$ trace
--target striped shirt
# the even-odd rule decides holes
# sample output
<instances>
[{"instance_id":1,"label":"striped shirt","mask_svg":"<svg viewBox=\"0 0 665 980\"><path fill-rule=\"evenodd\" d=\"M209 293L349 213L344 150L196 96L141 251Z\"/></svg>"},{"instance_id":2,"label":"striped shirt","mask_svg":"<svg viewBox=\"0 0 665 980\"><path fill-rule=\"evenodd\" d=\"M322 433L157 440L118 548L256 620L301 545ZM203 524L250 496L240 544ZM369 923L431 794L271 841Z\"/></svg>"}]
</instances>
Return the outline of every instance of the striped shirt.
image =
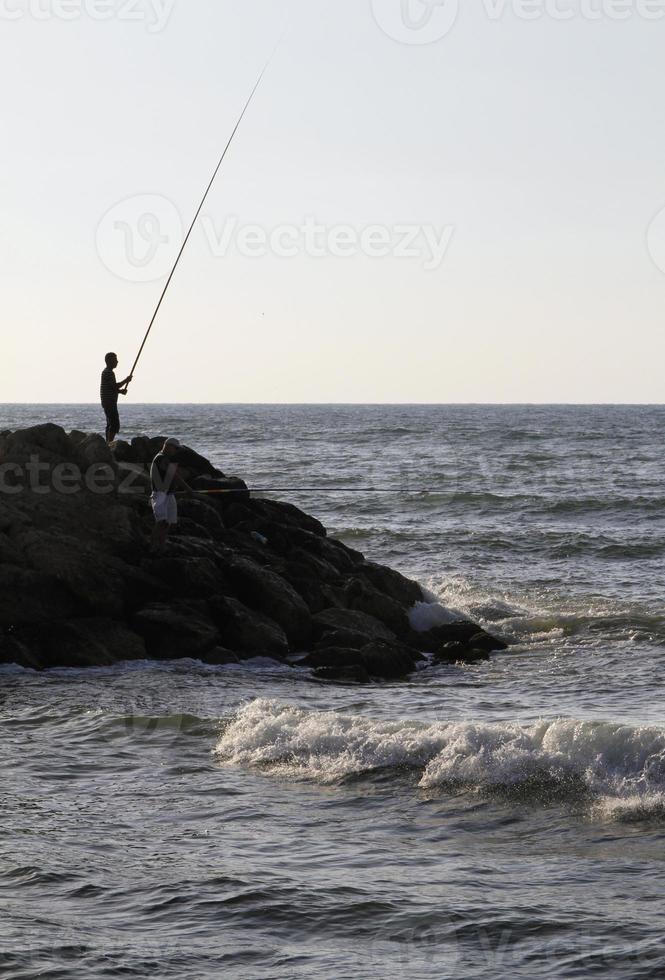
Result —
<instances>
[{"instance_id":1,"label":"striped shirt","mask_svg":"<svg viewBox=\"0 0 665 980\"><path fill-rule=\"evenodd\" d=\"M102 404L116 404L118 401L118 388L114 371L108 367L102 373L101 378L100 393L100 397Z\"/></svg>"}]
</instances>

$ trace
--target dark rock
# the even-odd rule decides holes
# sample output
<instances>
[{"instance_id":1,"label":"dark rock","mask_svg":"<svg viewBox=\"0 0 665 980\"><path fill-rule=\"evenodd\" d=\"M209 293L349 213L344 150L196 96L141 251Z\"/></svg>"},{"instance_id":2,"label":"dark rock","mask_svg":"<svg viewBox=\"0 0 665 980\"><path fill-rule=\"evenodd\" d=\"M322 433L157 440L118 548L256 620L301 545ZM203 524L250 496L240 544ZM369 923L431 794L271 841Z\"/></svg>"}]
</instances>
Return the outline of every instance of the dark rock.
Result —
<instances>
[{"instance_id":1,"label":"dark rock","mask_svg":"<svg viewBox=\"0 0 665 980\"><path fill-rule=\"evenodd\" d=\"M322 668L344 669L359 666L371 676L387 680L405 677L415 670L418 656L414 651L402 644L376 640L366 644L360 649L337 647L322 648L311 652L299 664L317 669Z\"/></svg>"},{"instance_id":2,"label":"dark rock","mask_svg":"<svg viewBox=\"0 0 665 980\"><path fill-rule=\"evenodd\" d=\"M290 651L287 636L278 624L262 614L250 610L239 601L229 597L218 597L209 602L210 611L224 644L235 651L245 660L249 657L264 656L284 660Z\"/></svg>"},{"instance_id":3,"label":"dark rock","mask_svg":"<svg viewBox=\"0 0 665 980\"><path fill-rule=\"evenodd\" d=\"M327 559L309 553L300 547L290 550L288 562L284 565L291 573L300 576L304 575L324 583L339 584L342 580L339 572Z\"/></svg>"},{"instance_id":4,"label":"dark rock","mask_svg":"<svg viewBox=\"0 0 665 980\"><path fill-rule=\"evenodd\" d=\"M423 594L421 586L417 583L407 578L397 571L375 563L366 561L358 567L357 573L369 581L376 589L400 603L406 608L411 608L415 603L423 600Z\"/></svg>"},{"instance_id":5,"label":"dark rock","mask_svg":"<svg viewBox=\"0 0 665 980\"><path fill-rule=\"evenodd\" d=\"M407 676L415 670L418 658L414 651L402 644L380 641L376 640L364 647L361 651L363 665L370 675L384 679L399 679Z\"/></svg>"},{"instance_id":6,"label":"dark rock","mask_svg":"<svg viewBox=\"0 0 665 980\"><path fill-rule=\"evenodd\" d=\"M82 545L80 541L69 535L30 531L25 534L22 540L23 552L28 564L36 571L56 579L78 602L80 615L99 615L111 618L121 618L124 606L123 597L125 587L121 562L102 556L90 546Z\"/></svg>"},{"instance_id":7,"label":"dark rock","mask_svg":"<svg viewBox=\"0 0 665 980\"><path fill-rule=\"evenodd\" d=\"M469 647L475 651L483 651L488 654L497 651L504 651L508 649L508 644L501 640L489 634L483 630L480 630L471 636L468 642Z\"/></svg>"},{"instance_id":8,"label":"dark rock","mask_svg":"<svg viewBox=\"0 0 665 980\"><path fill-rule=\"evenodd\" d=\"M407 616L402 605L394 599L382 593L358 577L353 577L346 582L345 590L346 604L348 608L368 614L386 625L399 637L406 636L410 628Z\"/></svg>"},{"instance_id":9,"label":"dark rock","mask_svg":"<svg viewBox=\"0 0 665 980\"><path fill-rule=\"evenodd\" d=\"M221 647L216 647L204 653L199 659L209 665L220 666L239 662L239 658L234 652Z\"/></svg>"},{"instance_id":10,"label":"dark rock","mask_svg":"<svg viewBox=\"0 0 665 980\"><path fill-rule=\"evenodd\" d=\"M363 666L358 664L342 667L324 667L318 668L313 671L313 676L318 680L341 683L367 684L371 682L370 676Z\"/></svg>"},{"instance_id":11,"label":"dark rock","mask_svg":"<svg viewBox=\"0 0 665 980\"><path fill-rule=\"evenodd\" d=\"M312 652L299 662L299 666L316 668L325 667L345 667L357 665L364 666L362 651L340 647L329 647L327 648L319 649Z\"/></svg>"},{"instance_id":12,"label":"dark rock","mask_svg":"<svg viewBox=\"0 0 665 980\"><path fill-rule=\"evenodd\" d=\"M0 569L0 630L6 630L13 627L26 626L67 618L76 614L80 605L66 586L55 577L33 570L11 565L1 564Z\"/></svg>"},{"instance_id":13,"label":"dark rock","mask_svg":"<svg viewBox=\"0 0 665 980\"><path fill-rule=\"evenodd\" d=\"M79 430L73 429L75 430L71 430L68 437L73 446L76 447L80 443L86 438L87 434Z\"/></svg>"},{"instance_id":14,"label":"dark rock","mask_svg":"<svg viewBox=\"0 0 665 980\"><path fill-rule=\"evenodd\" d=\"M84 468L99 464L105 464L115 469L115 458L104 438L99 435L92 434L86 436L83 440L78 443L76 447L76 455L81 464Z\"/></svg>"},{"instance_id":15,"label":"dark rock","mask_svg":"<svg viewBox=\"0 0 665 980\"><path fill-rule=\"evenodd\" d=\"M308 549L323 558L341 573L352 572L365 560L361 554L353 551L341 543L332 539L315 537L312 542L311 538L308 543Z\"/></svg>"},{"instance_id":16,"label":"dark rock","mask_svg":"<svg viewBox=\"0 0 665 980\"><path fill-rule=\"evenodd\" d=\"M484 648L490 650L499 650L506 649L507 645L502 641L481 630L478 625L466 620L463 620L437 626L425 632L411 632L408 638L409 643L423 652L437 653L443 645L454 642L461 643L468 647Z\"/></svg>"},{"instance_id":17,"label":"dark rock","mask_svg":"<svg viewBox=\"0 0 665 980\"><path fill-rule=\"evenodd\" d=\"M302 648L308 642L311 632L311 617L308 607L302 598L284 578L249 559L234 557L224 566L228 580L241 601L251 608L263 613L282 627L290 642L296 647Z\"/></svg>"},{"instance_id":18,"label":"dark rock","mask_svg":"<svg viewBox=\"0 0 665 980\"><path fill-rule=\"evenodd\" d=\"M215 562L205 557L158 557L145 563L144 569L151 577L160 581L168 587L169 591L181 598L209 598L225 591L226 584Z\"/></svg>"},{"instance_id":19,"label":"dark rock","mask_svg":"<svg viewBox=\"0 0 665 980\"><path fill-rule=\"evenodd\" d=\"M331 628L324 631L314 645L314 650L336 647L358 650L367 645L369 635L352 630Z\"/></svg>"},{"instance_id":20,"label":"dark rock","mask_svg":"<svg viewBox=\"0 0 665 980\"><path fill-rule=\"evenodd\" d=\"M189 447L185 446L181 446L176 455L176 461L178 465L183 471L184 478L188 480L204 477L224 478L224 474L207 459Z\"/></svg>"},{"instance_id":21,"label":"dark rock","mask_svg":"<svg viewBox=\"0 0 665 980\"><path fill-rule=\"evenodd\" d=\"M119 622L101 618L88 618L35 626L18 631L0 643L0 662L10 662L35 669L54 667L81 667L106 666L125 660L138 660L146 658L146 648L142 638Z\"/></svg>"},{"instance_id":22,"label":"dark rock","mask_svg":"<svg viewBox=\"0 0 665 980\"><path fill-rule=\"evenodd\" d=\"M251 505L252 513L268 522L300 529L308 532L317 537L326 538L327 532L321 522L308 515L292 504L265 499L253 499Z\"/></svg>"},{"instance_id":23,"label":"dark rock","mask_svg":"<svg viewBox=\"0 0 665 980\"><path fill-rule=\"evenodd\" d=\"M313 618L313 624L315 638L319 638L332 629L340 629L362 634L370 640L383 640L389 642L396 642L396 636L391 630L377 619L362 612L346 609L332 608L316 614Z\"/></svg>"},{"instance_id":24,"label":"dark rock","mask_svg":"<svg viewBox=\"0 0 665 980\"><path fill-rule=\"evenodd\" d=\"M212 536L206 528L192 520L185 517L180 517L178 524L178 533L182 533L188 536L204 539L208 541L212 541Z\"/></svg>"},{"instance_id":25,"label":"dark rock","mask_svg":"<svg viewBox=\"0 0 665 980\"><path fill-rule=\"evenodd\" d=\"M450 664L461 663L472 664L477 662L489 660L489 654L481 650L476 650L464 643L452 641L454 642L445 643L434 655L434 661L438 663L445 663Z\"/></svg>"},{"instance_id":26,"label":"dark rock","mask_svg":"<svg viewBox=\"0 0 665 980\"><path fill-rule=\"evenodd\" d=\"M133 450L131 445L127 442L118 438L112 443L111 450L114 458L117 463L126 463L136 465L136 455Z\"/></svg>"},{"instance_id":27,"label":"dark rock","mask_svg":"<svg viewBox=\"0 0 665 980\"><path fill-rule=\"evenodd\" d=\"M66 461L71 461L74 457L74 445L66 433L61 427L51 423L46 423L3 435L0 441L0 461L26 461L33 455L38 456L41 462L51 463Z\"/></svg>"},{"instance_id":28,"label":"dark rock","mask_svg":"<svg viewBox=\"0 0 665 980\"><path fill-rule=\"evenodd\" d=\"M191 487L195 490L202 493L207 492L209 500L226 512L226 508L249 499L249 494L246 484L241 479L233 477L222 477L216 478L209 476L199 476L188 480Z\"/></svg>"},{"instance_id":29,"label":"dark rock","mask_svg":"<svg viewBox=\"0 0 665 980\"><path fill-rule=\"evenodd\" d=\"M164 660L186 658L200 659L210 650L219 645L219 631L209 615L205 602L176 600L170 603L156 603L141 610L134 616L133 623L135 630L144 637L148 654L151 658Z\"/></svg>"},{"instance_id":30,"label":"dark rock","mask_svg":"<svg viewBox=\"0 0 665 980\"><path fill-rule=\"evenodd\" d=\"M139 464L144 467L149 467L154 457L159 450L153 451L153 447L156 442L160 442L160 449L164 441L161 437L155 440L151 440L144 436L138 436L131 439L131 455L123 461Z\"/></svg>"},{"instance_id":31,"label":"dark rock","mask_svg":"<svg viewBox=\"0 0 665 980\"><path fill-rule=\"evenodd\" d=\"M224 532L224 523L219 509L207 500L203 499L185 497L180 500L178 506L180 518L188 518L204 528L214 539Z\"/></svg>"}]
</instances>

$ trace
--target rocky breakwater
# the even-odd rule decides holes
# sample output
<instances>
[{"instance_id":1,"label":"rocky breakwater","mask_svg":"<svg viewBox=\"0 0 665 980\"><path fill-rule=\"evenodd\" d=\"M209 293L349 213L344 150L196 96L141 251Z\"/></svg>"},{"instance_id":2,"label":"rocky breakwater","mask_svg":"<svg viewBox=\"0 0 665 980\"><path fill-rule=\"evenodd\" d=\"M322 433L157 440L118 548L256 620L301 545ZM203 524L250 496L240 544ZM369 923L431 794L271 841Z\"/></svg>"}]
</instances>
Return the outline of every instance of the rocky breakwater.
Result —
<instances>
[{"instance_id":1,"label":"rocky breakwater","mask_svg":"<svg viewBox=\"0 0 665 980\"><path fill-rule=\"evenodd\" d=\"M185 448L179 462L195 488L234 491L212 496L196 495L180 499L181 523L164 556L151 556L149 546L153 520L149 504L148 466L163 438L118 441L110 452L102 438L45 424L21 431L0 433L0 662L33 668L102 666L125 660L193 658L211 664L224 664L260 656L311 669L317 678L363 682L406 677L427 657L445 663L483 660L506 645L467 620L450 618L441 607L429 605L418 584L329 537L321 523L287 502L253 498L242 481L228 478L197 453Z\"/></svg>"}]
</instances>

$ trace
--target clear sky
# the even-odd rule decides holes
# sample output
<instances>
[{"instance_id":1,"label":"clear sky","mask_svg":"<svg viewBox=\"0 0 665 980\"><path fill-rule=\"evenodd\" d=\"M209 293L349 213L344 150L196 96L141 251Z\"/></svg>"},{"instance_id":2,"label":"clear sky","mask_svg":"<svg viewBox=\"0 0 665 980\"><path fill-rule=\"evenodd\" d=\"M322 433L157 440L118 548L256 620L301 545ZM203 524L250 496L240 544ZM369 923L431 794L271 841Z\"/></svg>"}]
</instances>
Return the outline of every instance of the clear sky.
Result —
<instances>
[{"instance_id":1,"label":"clear sky","mask_svg":"<svg viewBox=\"0 0 665 980\"><path fill-rule=\"evenodd\" d=\"M429 7L411 0L0 0L0 65L2 113L0 260L3 336L0 401L95 401L104 352L114 349L128 370L164 281L164 274L244 101L281 33L287 31L204 210L145 352L130 396L136 401L267 402L665 402L665 212L665 114L664 89L665 5L661 0L459 0Z\"/></svg>"}]
</instances>

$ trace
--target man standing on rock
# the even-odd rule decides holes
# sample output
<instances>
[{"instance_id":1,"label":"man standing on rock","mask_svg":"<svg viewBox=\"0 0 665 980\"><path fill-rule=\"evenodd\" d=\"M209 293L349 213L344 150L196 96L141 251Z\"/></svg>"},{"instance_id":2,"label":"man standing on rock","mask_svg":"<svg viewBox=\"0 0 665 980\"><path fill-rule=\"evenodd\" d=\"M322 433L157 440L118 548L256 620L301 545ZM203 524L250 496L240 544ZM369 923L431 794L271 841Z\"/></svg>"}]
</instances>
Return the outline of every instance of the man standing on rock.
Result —
<instances>
[{"instance_id":1,"label":"man standing on rock","mask_svg":"<svg viewBox=\"0 0 665 980\"><path fill-rule=\"evenodd\" d=\"M158 554L163 552L171 528L177 525L178 519L177 501L175 495L176 489L194 492L178 473L177 455L181 447L177 439L169 438L165 442L162 450L153 460L150 473L152 488L151 502L156 523L153 533L152 552Z\"/></svg>"},{"instance_id":2,"label":"man standing on rock","mask_svg":"<svg viewBox=\"0 0 665 980\"><path fill-rule=\"evenodd\" d=\"M121 382L117 382L114 371L118 364L117 354L111 352L105 355L106 367L101 376L100 397L102 406L106 416L106 440L109 445L114 441L120 430L120 422L118 412L118 394L126 395L128 386L133 378L132 374Z\"/></svg>"}]
</instances>

